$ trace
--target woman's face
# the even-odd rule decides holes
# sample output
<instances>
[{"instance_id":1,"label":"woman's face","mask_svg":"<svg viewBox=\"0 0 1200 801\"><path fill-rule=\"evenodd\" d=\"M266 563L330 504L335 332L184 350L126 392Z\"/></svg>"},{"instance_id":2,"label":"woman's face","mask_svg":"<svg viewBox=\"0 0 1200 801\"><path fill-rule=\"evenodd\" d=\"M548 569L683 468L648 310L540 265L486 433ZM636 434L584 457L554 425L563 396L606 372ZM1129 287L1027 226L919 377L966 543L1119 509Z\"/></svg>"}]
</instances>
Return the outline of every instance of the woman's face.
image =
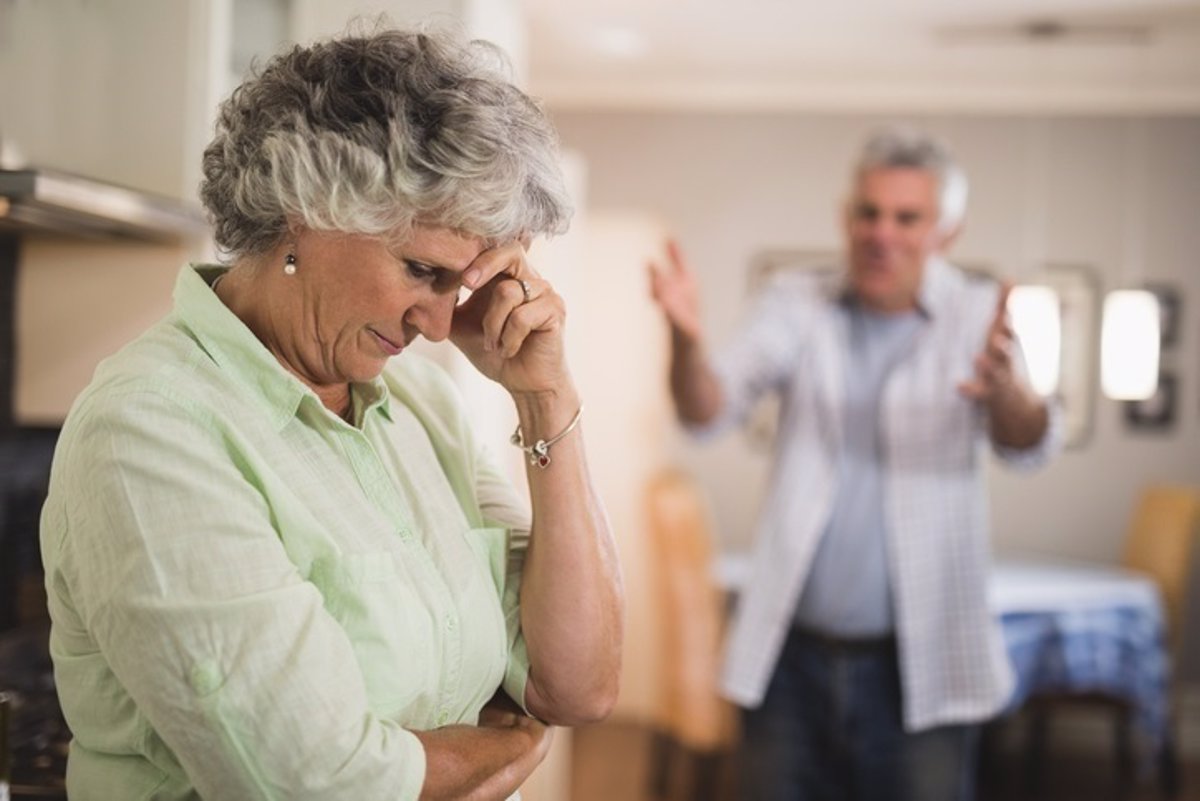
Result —
<instances>
[{"instance_id":1,"label":"woman's face","mask_svg":"<svg viewBox=\"0 0 1200 801\"><path fill-rule=\"evenodd\" d=\"M289 305L293 318L287 326L291 342L282 355L302 379L316 387L372 380L381 373L388 359L397 355L419 335L436 342L448 336L463 272L485 248L482 240L462 235L450 229L417 226L406 240L393 244L374 237L326 232L304 231L295 239L296 273L284 279L284 286L295 280L300 302Z\"/></svg>"}]
</instances>

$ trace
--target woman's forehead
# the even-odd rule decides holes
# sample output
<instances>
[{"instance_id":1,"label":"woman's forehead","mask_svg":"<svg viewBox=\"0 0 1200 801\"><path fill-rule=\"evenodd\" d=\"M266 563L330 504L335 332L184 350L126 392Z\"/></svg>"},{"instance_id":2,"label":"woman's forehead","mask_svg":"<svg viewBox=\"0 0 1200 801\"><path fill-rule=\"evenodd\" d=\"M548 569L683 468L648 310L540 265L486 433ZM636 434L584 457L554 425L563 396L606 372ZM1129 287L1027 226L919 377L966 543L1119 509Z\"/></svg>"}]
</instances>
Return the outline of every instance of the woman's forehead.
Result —
<instances>
[{"instance_id":1,"label":"woman's forehead","mask_svg":"<svg viewBox=\"0 0 1200 801\"><path fill-rule=\"evenodd\" d=\"M482 238L449 227L423 224L414 224L406 233L392 240L390 246L404 256L431 265L457 271L465 270L490 244Z\"/></svg>"}]
</instances>

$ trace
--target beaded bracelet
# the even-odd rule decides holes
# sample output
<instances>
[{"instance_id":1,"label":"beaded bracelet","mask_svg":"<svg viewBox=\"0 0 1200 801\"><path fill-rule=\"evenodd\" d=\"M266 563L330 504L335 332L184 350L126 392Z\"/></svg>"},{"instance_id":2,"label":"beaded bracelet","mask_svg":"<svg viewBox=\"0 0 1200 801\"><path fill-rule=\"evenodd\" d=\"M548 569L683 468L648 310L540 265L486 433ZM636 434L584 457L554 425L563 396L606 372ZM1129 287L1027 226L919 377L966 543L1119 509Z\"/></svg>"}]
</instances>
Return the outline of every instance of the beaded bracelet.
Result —
<instances>
[{"instance_id":1,"label":"beaded bracelet","mask_svg":"<svg viewBox=\"0 0 1200 801\"><path fill-rule=\"evenodd\" d=\"M538 440L531 445L526 445L523 438L523 433L519 423L510 438L510 442L528 455L530 465L545 469L551 462L549 451L550 447L569 434L578 424L582 416L583 406L581 405L570 423L558 434L548 440Z\"/></svg>"}]
</instances>

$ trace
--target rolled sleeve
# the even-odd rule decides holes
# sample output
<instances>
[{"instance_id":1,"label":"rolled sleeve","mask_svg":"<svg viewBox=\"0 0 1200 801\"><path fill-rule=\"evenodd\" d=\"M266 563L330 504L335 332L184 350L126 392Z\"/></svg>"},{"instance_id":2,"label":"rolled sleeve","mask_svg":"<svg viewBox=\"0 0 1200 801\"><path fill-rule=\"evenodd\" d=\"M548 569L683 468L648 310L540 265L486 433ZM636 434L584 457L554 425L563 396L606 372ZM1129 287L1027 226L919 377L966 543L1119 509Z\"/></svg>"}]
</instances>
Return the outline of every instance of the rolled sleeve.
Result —
<instances>
[{"instance_id":1,"label":"rolled sleeve","mask_svg":"<svg viewBox=\"0 0 1200 801\"><path fill-rule=\"evenodd\" d=\"M1046 465L1062 448L1065 438L1065 426L1064 411L1060 401L1056 399L1047 399L1048 424L1041 439L1033 446L1026 448L1014 448L992 443L992 448L995 455L1011 468L1021 471L1034 470Z\"/></svg>"},{"instance_id":2,"label":"rolled sleeve","mask_svg":"<svg viewBox=\"0 0 1200 801\"><path fill-rule=\"evenodd\" d=\"M796 284L775 282L756 297L743 323L730 340L714 356L712 366L722 390L723 405L721 411L713 420L701 425L688 425L688 431L702 439L707 439L743 421L764 393L780 388L797 367L805 341L804 330L813 313L812 288L805 283Z\"/></svg>"}]
</instances>

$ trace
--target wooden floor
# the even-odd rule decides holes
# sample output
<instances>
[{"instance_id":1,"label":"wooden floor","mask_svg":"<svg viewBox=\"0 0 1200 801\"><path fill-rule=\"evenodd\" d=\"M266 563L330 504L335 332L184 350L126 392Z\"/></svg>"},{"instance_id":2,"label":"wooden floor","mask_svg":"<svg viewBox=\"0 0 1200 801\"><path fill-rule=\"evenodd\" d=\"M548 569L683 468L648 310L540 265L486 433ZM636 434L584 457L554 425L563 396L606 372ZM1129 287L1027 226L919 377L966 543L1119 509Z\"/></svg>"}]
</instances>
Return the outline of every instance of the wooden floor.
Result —
<instances>
[{"instance_id":1,"label":"wooden floor","mask_svg":"<svg viewBox=\"0 0 1200 801\"><path fill-rule=\"evenodd\" d=\"M656 795L649 790L649 773L654 739L648 730L631 724L609 723L577 730L573 734L572 795L568 801L693 801L701 793L681 789L682 779L677 776L672 793ZM982 775L977 801L1155 801L1164 797L1151 780L1141 780L1125 793L1120 791L1113 766L1103 759L1048 757L1037 792L1028 791L1023 761L1018 754L994 754ZM1183 765L1182 789L1174 801L1200 801L1200 762ZM713 785L720 789L710 796L718 801L737 801L732 782L722 778Z\"/></svg>"}]
</instances>

